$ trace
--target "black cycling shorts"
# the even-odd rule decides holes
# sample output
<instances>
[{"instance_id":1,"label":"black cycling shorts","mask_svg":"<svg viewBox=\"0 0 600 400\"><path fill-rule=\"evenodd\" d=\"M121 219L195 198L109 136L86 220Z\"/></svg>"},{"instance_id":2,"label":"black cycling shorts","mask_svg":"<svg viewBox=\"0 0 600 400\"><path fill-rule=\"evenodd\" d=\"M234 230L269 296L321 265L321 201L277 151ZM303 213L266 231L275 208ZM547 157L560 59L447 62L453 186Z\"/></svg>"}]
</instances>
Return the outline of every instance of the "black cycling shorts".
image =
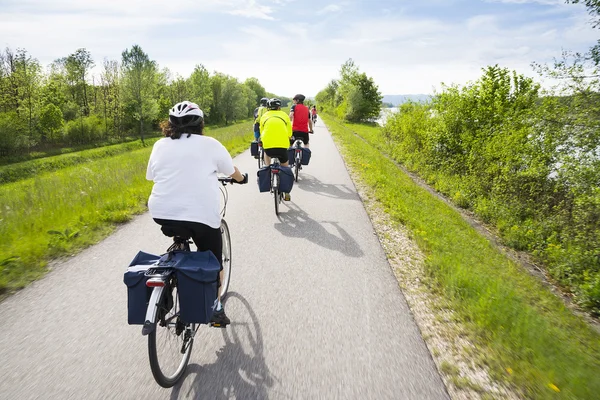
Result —
<instances>
[{"instance_id":1,"label":"black cycling shorts","mask_svg":"<svg viewBox=\"0 0 600 400\"><path fill-rule=\"evenodd\" d=\"M169 226L185 228L190 231L192 240L197 247L197 251L211 251L216 257L221 265L221 270L223 269L222 260L222 237L220 228L216 229L202 223L196 222L174 220L156 219L155 217L154 221L161 226L167 225Z\"/></svg>"},{"instance_id":2,"label":"black cycling shorts","mask_svg":"<svg viewBox=\"0 0 600 400\"><path fill-rule=\"evenodd\" d=\"M284 148L268 148L270 149L265 148L264 151L266 155L272 158L278 158L281 164L288 162L288 149Z\"/></svg>"},{"instance_id":3,"label":"black cycling shorts","mask_svg":"<svg viewBox=\"0 0 600 400\"><path fill-rule=\"evenodd\" d=\"M309 142L309 134L308 132L294 131L293 130L293 135L296 139L297 140L302 140L304 144L308 144Z\"/></svg>"}]
</instances>

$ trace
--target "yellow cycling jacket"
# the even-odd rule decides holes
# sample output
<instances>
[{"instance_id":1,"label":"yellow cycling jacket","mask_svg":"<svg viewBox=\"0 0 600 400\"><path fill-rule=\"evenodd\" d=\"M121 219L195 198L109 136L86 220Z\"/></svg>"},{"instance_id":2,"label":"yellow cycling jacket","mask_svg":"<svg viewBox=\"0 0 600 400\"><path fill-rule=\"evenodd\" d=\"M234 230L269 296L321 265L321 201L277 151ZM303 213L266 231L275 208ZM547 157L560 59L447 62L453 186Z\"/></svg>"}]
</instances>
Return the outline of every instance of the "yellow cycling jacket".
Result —
<instances>
[{"instance_id":1,"label":"yellow cycling jacket","mask_svg":"<svg viewBox=\"0 0 600 400\"><path fill-rule=\"evenodd\" d=\"M272 148L288 148L290 144L289 141L292 135L292 125L288 115L284 112L280 110L269 110L260 118L260 131L263 148L267 149Z\"/></svg>"},{"instance_id":2,"label":"yellow cycling jacket","mask_svg":"<svg viewBox=\"0 0 600 400\"><path fill-rule=\"evenodd\" d=\"M259 124L262 117L268 110L267 107L261 106L259 106L258 109L257 113L257 117L254 122L257 124Z\"/></svg>"}]
</instances>

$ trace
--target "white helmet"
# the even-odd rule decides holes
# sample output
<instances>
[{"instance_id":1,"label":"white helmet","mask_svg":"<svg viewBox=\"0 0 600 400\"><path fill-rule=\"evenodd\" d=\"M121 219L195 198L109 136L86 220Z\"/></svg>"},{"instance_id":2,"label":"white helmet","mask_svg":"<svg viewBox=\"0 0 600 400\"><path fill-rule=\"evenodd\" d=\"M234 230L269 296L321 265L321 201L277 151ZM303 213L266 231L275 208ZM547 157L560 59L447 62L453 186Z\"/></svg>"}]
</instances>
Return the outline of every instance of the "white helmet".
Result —
<instances>
[{"instance_id":1,"label":"white helmet","mask_svg":"<svg viewBox=\"0 0 600 400\"><path fill-rule=\"evenodd\" d=\"M202 111L197 104L188 101L184 101L175 105L169 112L169 121L174 125L178 127L182 127L195 126L199 125L203 119L204 115Z\"/></svg>"}]
</instances>

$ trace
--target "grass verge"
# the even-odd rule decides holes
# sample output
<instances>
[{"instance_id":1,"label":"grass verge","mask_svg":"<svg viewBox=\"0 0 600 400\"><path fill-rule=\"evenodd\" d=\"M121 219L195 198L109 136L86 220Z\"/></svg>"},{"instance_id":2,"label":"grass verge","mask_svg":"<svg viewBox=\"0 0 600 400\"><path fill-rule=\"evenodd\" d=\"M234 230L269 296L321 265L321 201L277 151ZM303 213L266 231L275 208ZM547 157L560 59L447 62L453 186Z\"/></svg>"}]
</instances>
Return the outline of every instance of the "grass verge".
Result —
<instances>
[{"instance_id":1,"label":"grass verge","mask_svg":"<svg viewBox=\"0 0 600 400\"><path fill-rule=\"evenodd\" d=\"M0 285L0 295L9 293L24 286L45 273L48 260L73 253L96 242L105 237L120 223L130 220L133 215L147 211L146 202L153 184L145 179L146 166L152 147L146 147L121 154L89 161L0 186ZM208 130L206 134L216 138L227 147L232 155L246 150L253 137L251 125L245 122L223 128Z\"/></svg>"},{"instance_id":2,"label":"grass verge","mask_svg":"<svg viewBox=\"0 0 600 400\"><path fill-rule=\"evenodd\" d=\"M436 284L436 288L450 303L470 334L470 339L486 350L479 360L487 365L495 379L512 383L528 398L543 399L596 399L600 390L600 336L578 317L574 316L565 306L538 281L504 255L465 221L458 212L416 184L376 148L380 139L378 127L355 124L343 124L331 117L325 116L325 121L338 143L346 161L373 190L377 200L394 221L407 227L425 256L425 269ZM356 136L355 132L361 135L367 142Z\"/></svg>"}]
</instances>

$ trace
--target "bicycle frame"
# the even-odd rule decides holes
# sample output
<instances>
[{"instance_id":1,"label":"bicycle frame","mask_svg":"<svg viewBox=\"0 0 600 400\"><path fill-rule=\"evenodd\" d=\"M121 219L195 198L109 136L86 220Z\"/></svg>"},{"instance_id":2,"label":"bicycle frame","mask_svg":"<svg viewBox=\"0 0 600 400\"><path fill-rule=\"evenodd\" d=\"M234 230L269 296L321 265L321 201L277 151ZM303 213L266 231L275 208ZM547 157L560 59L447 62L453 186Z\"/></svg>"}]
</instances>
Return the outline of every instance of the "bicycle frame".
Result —
<instances>
[{"instance_id":1,"label":"bicycle frame","mask_svg":"<svg viewBox=\"0 0 600 400\"><path fill-rule=\"evenodd\" d=\"M161 267L157 265L157 268L150 267L146 275L148 279L145 285L153 288L146 313L145 322L142 329L142 335L146 336L156 328L157 318L159 314L160 301L164 290L171 288L172 275L174 271L171 267ZM174 242L167 250L167 252L178 250L190 251L191 240L187 238L176 237L173 238ZM220 187L224 202L220 217L225 218L226 208L228 201L228 192L226 188L227 183L232 182L232 178L217 178L222 186Z\"/></svg>"}]
</instances>

